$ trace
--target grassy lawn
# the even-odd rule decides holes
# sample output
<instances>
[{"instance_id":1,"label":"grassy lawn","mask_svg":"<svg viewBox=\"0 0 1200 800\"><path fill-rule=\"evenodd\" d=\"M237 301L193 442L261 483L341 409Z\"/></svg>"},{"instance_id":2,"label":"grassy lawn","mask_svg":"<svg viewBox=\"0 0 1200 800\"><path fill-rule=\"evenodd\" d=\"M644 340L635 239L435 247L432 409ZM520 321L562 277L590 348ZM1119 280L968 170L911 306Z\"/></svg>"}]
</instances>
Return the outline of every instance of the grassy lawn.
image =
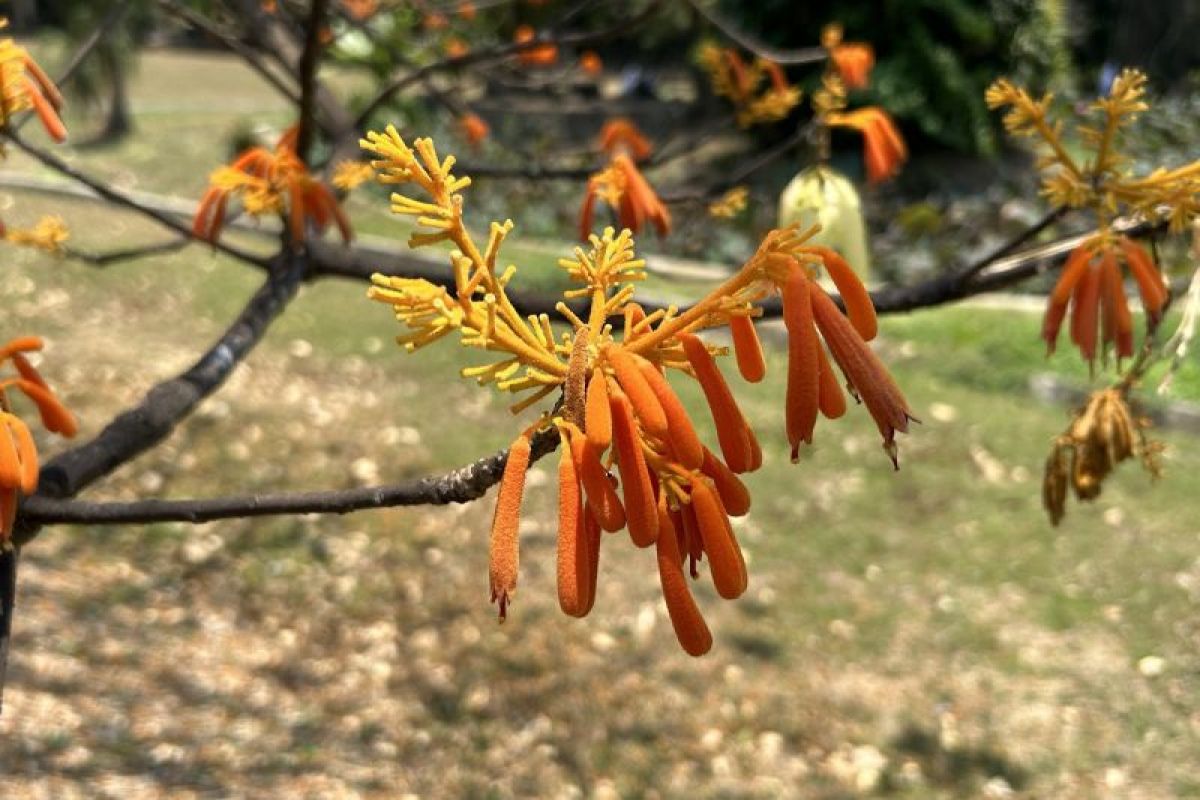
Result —
<instances>
[{"instance_id":1,"label":"grassy lawn","mask_svg":"<svg viewBox=\"0 0 1200 800\"><path fill-rule=\"evenodd\" d=\"M679 652L659 596L652 554L634 549L624 534L605 538L597 609L582 623L559 614L554 593L554 460L534 467L524 511L521 587L508 623L498 627L486 595L486 538L492 498L468 506L213 524L47 530L25 553L0 751L13 796L398 796L855 797L1172 797L1198 794L1200 529L1192 477L1200 467L1200 441L1167 430L1167 476L1156 484L1132 464L1114 474L1095 504L1071 504L1064 524L1051 529L1040 507L1040 470L1051 438L1068 424L1068 409L1041 404L1026 391L1030 374L1049 369L1085 386L1088 373L1069 350L1044 360L1035 314L951 307L884 320L880 349L923 422L901 440L902 470L893 473L865 412L818 426L815 446L791 466L783 433L784 356L772 350L767 381L735 388L766 449L764 469L748 478L755 507L736 527L749 561L751 588L738 602L721 602L704 575L695 590L717 640L711 655L695 661ZM222 393L207 402L165 445L115 473L94 496L123 498L365 485L447 469L506 444L518 429L500 399L456 377L476 356L449 342L408 357L389 344L397 331L387 308L367 302L360 284L324 282L308 286ZM262 277L195 247L174 256L100 270L12 250L0 286L5 336L37 331L50 340L44 367L91 435L153 384L187 366L238 309ZM126 145L76 158L119 181L132 156L140 187L195 196L221 147L200 133L183 161L163 134L187 118L138 102L140 136ZM9 216L61 212L81 245L116 246L152 233L144 223L81 203L18 195ZM142 64L138 90L153 98L179 57L160 53ZM215 130L235 124L204 104L224 98L217 92L189 113ZM1194 359L1176 383L1180 396L1200 399ZM682 387L697 420L707 420L696 390Z\"/></svg>"}]
</instances>

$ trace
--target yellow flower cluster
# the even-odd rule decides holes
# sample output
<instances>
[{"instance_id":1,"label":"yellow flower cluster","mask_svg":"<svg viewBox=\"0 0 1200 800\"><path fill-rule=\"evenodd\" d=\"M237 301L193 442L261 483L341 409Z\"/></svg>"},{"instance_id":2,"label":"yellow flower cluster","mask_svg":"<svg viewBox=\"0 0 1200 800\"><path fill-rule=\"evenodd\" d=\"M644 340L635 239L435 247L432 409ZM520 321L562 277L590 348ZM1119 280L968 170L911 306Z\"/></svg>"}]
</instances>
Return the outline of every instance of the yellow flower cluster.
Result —
<instances>
[{"instance_id":1,"label":"yellow flower cluster","mask_svg":"<svg viewBox=\"0 0 1200 800\"><path fill-rule=\"evenodd\" d=\"M48 215L41 218L32 228L24 229L7 229L4 234L4 239L13 244L32 247L57 255L63 253L63 244L69 237L69 230L61 217Z\"/></svg>"},{"instance_id":2,"label":"yellow flower cluster","mask_svg":"<svg viewBox=\"0 0 1200 800\"><path fill-rule=\"evenodd\" d=\"M719 198L708 205L708 212L712 217L729 219L738 215L746 208L749 194L746 186L737 186L732 188Z\"/></svg>"},{"instance_id":3,"label":"yellow flower cluster","mask_svg":"<svg viewBox=\"0 0 1200 800\"><path fill-rule=\"evenodd\" d=\"M1037 98L1005 79L997 80L984 96L990 108L1007 108L1003 123L1011 135L1040 139L1043 149L1037 165L1044 171L1043 192L1054 206L1095 209L1102 227L1116 214L1128 212L1150 219L1168 219L1171 230L1179 233L1200 211L1200 160L1172 169L1160 168L1141 178L1132 174L1129 160L1120 150L1120 137L1124 129L1150 108L1145 101L1146 76L1136 69L1124 69L1113 82L1108 96L1098 99L1089 108L1096 121L1078 120L1073 131L1090 153L1086 161L1071 155L1064 142L1065 123L1051 118L1053 96L1049 93Z\"/></svg>"}]
</instances>

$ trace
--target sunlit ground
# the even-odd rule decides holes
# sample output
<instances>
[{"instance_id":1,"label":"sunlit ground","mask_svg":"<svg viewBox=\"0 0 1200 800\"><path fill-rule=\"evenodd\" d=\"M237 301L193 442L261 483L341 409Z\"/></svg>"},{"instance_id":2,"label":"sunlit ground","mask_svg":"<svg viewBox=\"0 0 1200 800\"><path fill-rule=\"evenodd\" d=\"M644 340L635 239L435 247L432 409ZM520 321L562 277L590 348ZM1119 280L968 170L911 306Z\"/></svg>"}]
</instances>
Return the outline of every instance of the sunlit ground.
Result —
<instances>
[{"instance_id":1,"label":"sunlit ground","mask_svg":"<svg viewBox=\"0 0 1200 800\"><path fill-rule=\"evenodd\" d=\"M751 588L740 601L720 601L704 576L696 592L717 640L710 656L694 661L678 650L660 598L653 557L620 534L605 538L596 610L583 622L559 614L554 593L554 457L534 469L524 512L521 587L508 622L498 627L485 587L490 499L469 506L212 524L48 529L24 552L0 747L6 797L446 796L949 797L1169 797L1199 794L1200 505L1194 498L1200 439L1169 429L1165 479L1153 484L1135 464L1122 467L1093 505L1070 505L1065 523L1051 529L1040 507L1040 471L1051 437L1067 425L1068 408L1039 402L1026 390L1029 375L1050 368L1086 385L1071 352L1043 361L1036 314L973 308L931 311L885 320L880 348L924 423L901 441L902 471L892 472L866 413L818 426L816 447L793 467L783 438L783 357L773 352L767 382L737 390L766 448L765 468L748 479L755 507L736 527L750 560ZM96 486L94 497L199 496L272 489L345 487L391 481L450 468L504 445L515 433L502 401L456 377L470 356L452 343L408 357L389 343L396 332L388 309L367 302L361 285L325 281L309 287L220 394L207 402L166 444ZM190 365L263 278L196 247L179 255L101 270L11 250L0 287L4 336L38 331L50 342L43 364L90 436L155 383ZM141 135L120 149L79 155L79 162L140 188L198 197L207 171L227 154L213 136L263 108L253 83L239 81L245 104L221 92L162 103L163 84L189 60L157 54L143 63L135 95ZM78 244L100 248L142 240L154 228L89 204L16 194L5 220L58 210L73 227ZM15 157L6 170L33 169Z\"/></svg>"}]
</instances>

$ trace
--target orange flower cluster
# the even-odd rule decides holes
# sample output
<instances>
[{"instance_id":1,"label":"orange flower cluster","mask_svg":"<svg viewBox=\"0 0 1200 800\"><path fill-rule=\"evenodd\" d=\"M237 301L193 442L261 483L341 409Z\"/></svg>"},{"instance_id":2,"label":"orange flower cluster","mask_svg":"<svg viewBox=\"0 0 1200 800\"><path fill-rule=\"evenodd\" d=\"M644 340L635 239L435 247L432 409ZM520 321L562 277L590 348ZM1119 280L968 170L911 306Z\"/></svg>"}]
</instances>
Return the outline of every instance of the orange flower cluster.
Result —
<instances>
[{"instance_id":1,"label":"orange flower cluster","mask_svg":"<svg viewBox=\"0 0 1200 800\"><path fill-rule=\"evenodd\" d=\"M309 224L320 234L333 222L346 243L353 237L350 223L331 189L309 172L305 164L295 151L298 129L292 126L280 139L273 150L255 146L241 153L232 163L213 172L210 178L210 187L203 196L193 221L193 234L199 239L216 242L224 225L229 198L240 195L245 212L253 216L274 213L282 214L294 243L300 243L306 238Z\"/></svg>"},{"instance_id":2,"label":"orange flower cluster","mask_svg":"<svg viewBox=\"0 0 1200 800\"><path fill-rule=\"evenodd\" d=\"M1068 256L1059 279L1050 296L1043 323L1042 338L1046 341L1049 355L1055 349L1060 328L1070 304L1071 314L1070 335L1084 359L1093 367L1097 354L1098 334L1101 359L1106 361L1110 344L1118 361L1133 355L1133 322L1125 294L1119 262L1124 262L1137 285L1147 317L1148 328L1152 330L1158 323L1168 296L1161 274L1146 250L1127 237L1101 234L1084 242Z\"/></svg>"},{"instance_id":3,"label":"orange flower cluster","mask_svg":"<svg viewBox=\"0 0 1200 800\"><path fill-rule=\"evenodd\" d=\"M0 125L7 126L13 115L21 111L32 108L46 131L55 141L62 142L67 138L67 130L59 115L63 102L62 96L50 78L30 56L26 50L9 37L0 40ZM0 27L6 24L0 20Z\"/></svg>"},{"instance_id":4,"label":"orange flower cluster","mask_svg":"<svg viewBox=\"0 0 1200 800\"><path fill-rule=\"evenodd\" d=\"M709 348L687 325L660 312L647 316L635 302L623 305L624 329L620 343L578 319L565 378L561 415L555 420L560 438L557 580L560 608L569 615L583 617L593 608L602 533L627 529L635 547L655 546L662 590L677 638L687 653L700 656L712 646L712 636L690 592L684 568L696 579L700 562L707 559L716 592L726 600L741 596L748 584L747 568L729 518L748 513L752 499L738 476L762 465L762 450ZM785 229L769 235L758 256L759 277L782 294L789 345L785 430L796 462L801 442L811 443L818 414L837 419L846 411L846 400L825 348L877 425L890 458L896 463L895 433L906 431L912 415L905 398L867 342L877 334L876 318L871 298L849 265L830 249L795 242L795 231ZM503 620L517 584L519 515L533 432L538 422L514 441L500 486L491 537L490 587ZM762 381L767 367L752 319L753 307L734 301L723 315L731 331L738 370L748 382ZM668 366L687 372L699 382L718 434L719 456L705 446L664 371ZM815 279L815 266L822 265L839 290L847 311L843 313ZM593 245L602 248L609 242L593 237Z\"/></svg>"},{"instance_id":5,"label":"orange flower cluster","mask_svg":"<svg viewBox=\"0 0 1200 800\"><path fill-rule=\"evenodd\" d=\"M341 0L341 5L349 16L357 21L364 21L375 15L379 9L379 0Z\"/></svg>"},{"instance_id":6,"label":"orange flower cluster","mask_svg":"<svg viewBox=\"0 0 1200 800\"><path fill-rule=\"evenodd\" d=\"M826 48L834 68L848 89L860 89L868 87L870 73L875 63L873 48L869 44L856 42L846 42L842 41L843 31L841 24L835 23L826 26L822 32L821 41L822 47Z\"/></svg>"},{"instance_id":7,"label":"orange flower cluster","mask_svg":"<svg viewBox=\"0 0 1200 800\"><path fill-rule=\"evenodd\" d=\"M580 241L587 241L593 229L596 198L601 198L615 211L620 226L637 234L647 223L653 225L660 236L665 236L671 229L671 214L634 162L648 158L653 147L632 121L622 118L608 121L602 129L599 139L599 148L610 155L609 166L589 177L580 214Z\"/></svg>"},{"instance_id":8,"label":"orange flower cluster","mask_svg":"<svg viewBox=\"0 0 1200 800\"><path fill-rule=\"evenodd\" d=\"M443 45L445 54L448 58L455 59L461 58L469 53L469 47L464 40L456 36L450 36Z\"/></svg>"},{"instance_id":9,"label":"orange flower cluster","mask_svg":"<svg viewBox=\"0 0 1200 800\"><path fill-rule=\"evenodd\" d=\"M558 58L558 49L556 44L546 43L521 51L516 57L519 63L528 66L549 66L555 64ZM536 37L536 32L531 26L524 24L518 27L514 34L514 43L521 44L534 41Z\"/></svg>"},{"instance_id":10,"label":"orange flower cluster","mask_svg":"<svg viewBox=\"0 0 1200 800\"><path fill-rule=\"evenodd\" d=\"M706 560L717 593L727 599L741 595L749 583L745 561L729 520L750 511L750 495L738 475L759 468L764 454L714 356L723 351L697 337L704 329L730 328L738 370L749 381L761 381L767 369L753 320L766 296L782 292L789 342L786 430L793 455L812 437L817 415L841 416L846 405L834 363L878 425L886 452L896 461L895 435L914 419L903 396L867 343L877 330L871 298L848 265L832 251L809 243L817 228L801 234L794 225L769 232L756 252L737 272L684 310L672 307L647 313L633 299L637 282L645 279L645 262L635 255L631 231L607 229L559 263L574 285L563 298L585 300L589 311L581 316L564 302L555 305L572 332L555 331L549 314L522 316L507 295L518 267L498 268L500 250L513 224L493 222L485 246L475 241L463 220L463 194L471 178L452 174L453 157L442 157L428 138L408 145L392 126L384 133L370 132L363 141L383 182L393 184L392 211L416 219L419 230L409 237L413 247L451 243L452 288L417 279L375 275L369 296L388 304L406 331L396 341L410 352L453 334L488 360L462 369L461 375L519 398L509 407L515 414L556 395L562 398L513 441L500 484L490 538L489 584L503 620L518 583L520 511L535 435L556 436L560 441L557 580L560 607L573 617L587 614L595 602L602 532L627 529L635 547L656 547L658 573L676 636L688 654L699 655L711 648L712 636L690 592L687 576L698 577L699 563ZM672 369L698 381L716 429L717 448L707 449L667 375ZM817 283L814 272L823 268L838 287L846 310L843 314Z\"/></svg>"},{"instance_id":11,"label":"orange flower cluster","mask_svg":"<svg viewBox=\"0 0 1200 800\"><path fill-rule=\"evenodd\" d=\"M490 135L490 126L478 114L469 113L459 118L459 128L464 138L473 146L478 147Z\"/></svg>"},{"instance_id":12,"label":"orange flower cluster","mask_svg":"<svg viewBox=\"0 0 1200 800\"><path fill-rule=\"evenodd\" d=\"M825 119L827 125L857 130L863 135L864 157L869 182L878 183L895 176L908 155L906 146L892 118L882 108L871 106L847 112L836 112L828 114Z\"/></svg>"},{"instance_id":13,"label":"orange flower cluster","mask_svg":"<svg viewBox=\"0 0 1200 800\"><path fill-rule=\"evenodd\" d=\"M19 497L33 494L38 489L39 463L37 449L29 428L11 409L6 391L11 388L22 392L37 406L42 423L47 430L68 437L74 436L77 430L75 419L57 398L40 374L24 354L42 349L43 345L41 338L29 336L15 339L0 347L0 364L11 361L19 376L0 381L0 544L8 542L13 530Z\"/></svg>"},{"instance_id":14,"label":"orange flower cluster","mask_svg":"<svg viewBox=\"0 0 1200 800\"><path fill-rule=\"evenodd\" d=\"M760 58L749 64L744 61L736 50L709 44L702 47L698 58L709 75L714 93L727 99L734 105L739 127L749 127L758 123L776 121L786 118L800 101L801 91L789 84L781 67L776 63Z\"/></svg>"},{"instance_id":15,"label":"orange flower cluster","mask_svg":"<svg viewBox=\"0 0 1200 800\"><path fill-rule=\"evenodd\" d=\"M586 74L594 77L600 75L603 70L603 63L599 55L595 51L589 50L581 54L579 61L579 68Z\"/></svg>"}]
</instances>

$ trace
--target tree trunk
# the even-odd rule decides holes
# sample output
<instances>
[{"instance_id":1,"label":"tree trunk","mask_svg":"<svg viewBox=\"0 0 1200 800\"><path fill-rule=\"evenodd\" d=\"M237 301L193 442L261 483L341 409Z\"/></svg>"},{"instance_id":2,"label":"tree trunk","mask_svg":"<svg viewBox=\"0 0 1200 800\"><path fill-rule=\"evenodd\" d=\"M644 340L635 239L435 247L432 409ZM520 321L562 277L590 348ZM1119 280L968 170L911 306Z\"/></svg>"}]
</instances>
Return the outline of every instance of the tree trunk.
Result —
<instances>
[{"instance_id":1,"label":"tree trunk","mask_svg":"<svg viewBox=\"0 0 1200 800\"><path fill-rule=\"evenodd\" d=\"M129 104L127 88L126 72L119 56L109 48L101 48L99 55L103 62L110 86L110 99L106 124L97 138L102 141L109 142L118 140L132 132L133 124Z\"/></svg>"}]
</instances>

